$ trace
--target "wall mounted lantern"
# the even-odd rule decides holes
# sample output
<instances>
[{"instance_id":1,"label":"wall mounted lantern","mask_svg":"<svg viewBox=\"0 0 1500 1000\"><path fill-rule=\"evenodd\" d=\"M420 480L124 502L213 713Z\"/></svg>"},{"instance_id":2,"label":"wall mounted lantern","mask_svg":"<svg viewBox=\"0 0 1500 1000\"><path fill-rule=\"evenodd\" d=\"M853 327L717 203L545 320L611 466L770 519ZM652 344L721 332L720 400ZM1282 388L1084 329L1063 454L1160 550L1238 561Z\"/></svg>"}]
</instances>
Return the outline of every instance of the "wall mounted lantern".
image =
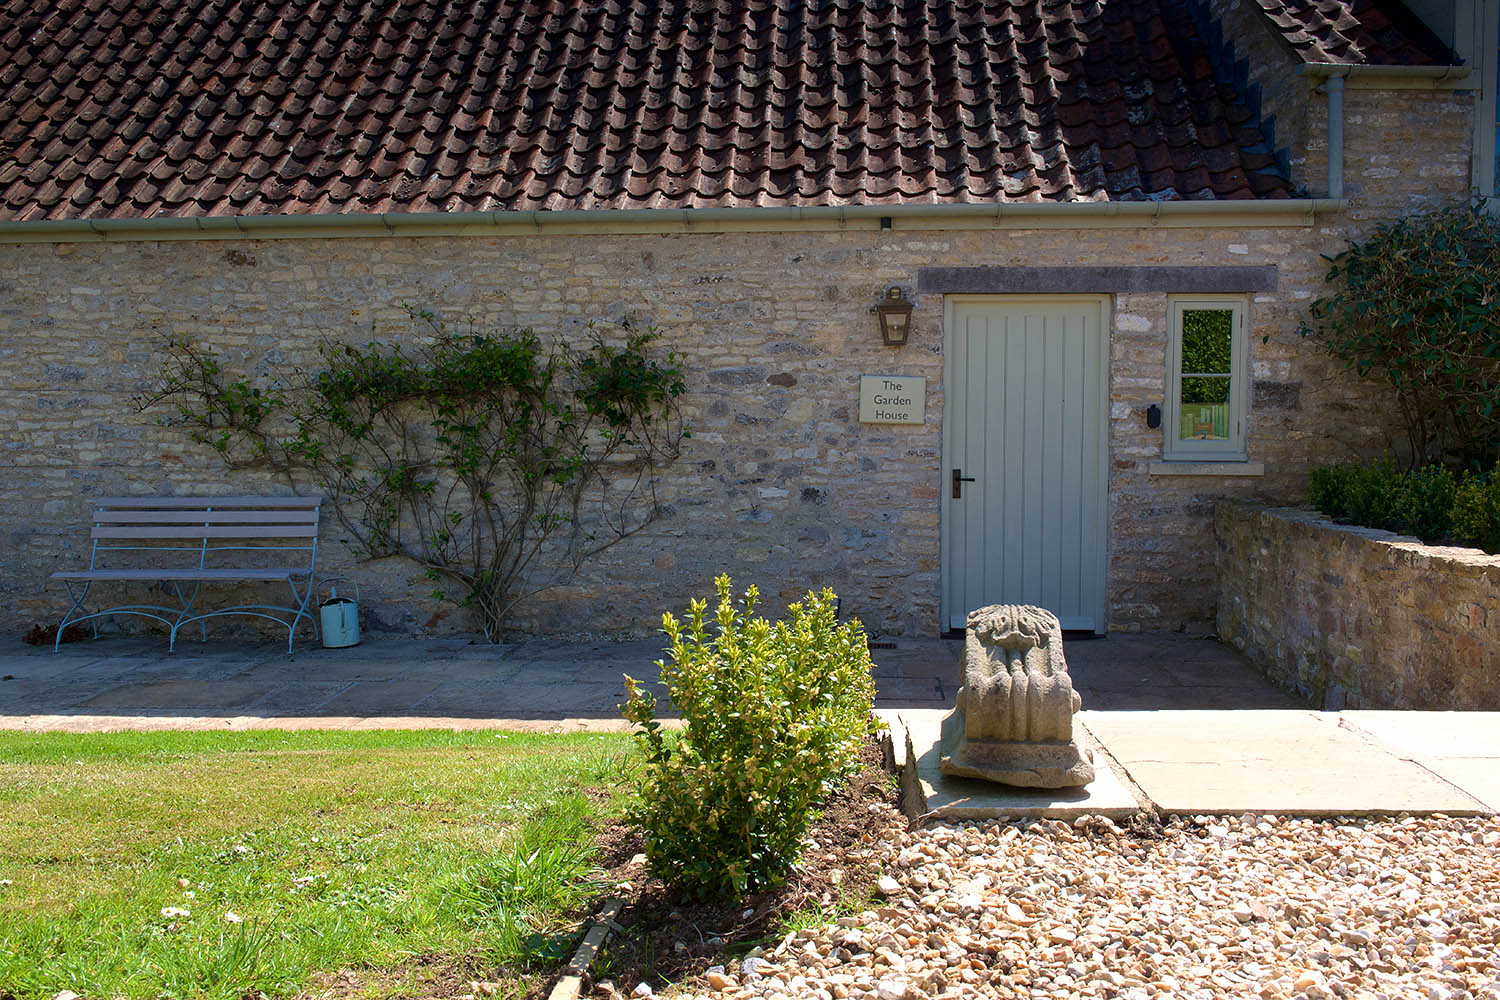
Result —
<instances>
[{"instance_id":1,"label":"wall mounted lantern","mask_svg":"<svg viewBox=\"0 0 1500 1000\"><path fill-rule=\"evenodd\" d=\"M913 303L906 299L898 286L890 286L880 304L870 310L878 315L883 342L887 346L902 346L907 342L911 313L913 309Z\"/></svg>"}]
</instances>

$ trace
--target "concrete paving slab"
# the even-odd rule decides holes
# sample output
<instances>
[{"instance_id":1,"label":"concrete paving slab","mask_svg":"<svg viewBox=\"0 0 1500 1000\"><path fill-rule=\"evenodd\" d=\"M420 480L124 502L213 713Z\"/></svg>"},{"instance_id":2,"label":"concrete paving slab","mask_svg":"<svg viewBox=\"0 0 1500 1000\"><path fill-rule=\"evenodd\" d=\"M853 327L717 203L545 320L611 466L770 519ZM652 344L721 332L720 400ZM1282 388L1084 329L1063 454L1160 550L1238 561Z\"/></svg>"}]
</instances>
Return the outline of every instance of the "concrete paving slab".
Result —
<instances>
[{"instance_id":1,"label":"concrete paving slab","mask_svg":"<svg viewBox=\"0 0 1500 1000\"><path fill-rule=\"evenodd\" d=\"M80 709L91 712L150 709L170 711L183 714L237 714L237 710L269 694L277 685L257 680L239 679L179 679L154 681L119 686L81 702Z\"/></svg>"},{"instance_id":2,"label":"concrete paving slab","mask_svg":"<svg viewBox=\"0 0 1500 1000\"><path fill-rule=\"evenodd\" d=\"M351 687L351 683L341 680L327 682L319 681L294 681L280 684L263 697L245 705L242 711L245 716L260 718L299 715L316 717L334 698Z\"/></svg>"},{"instance_id":3,"label":"concrete paving slab","mask_svg":"<svg viewBox=\"0 0 1500 1000\"><path fill-rule=\"evenodd\" d=\"M462 684L479 686L507 684L515 680L523 668L520 664L504 660L484 661L471 658L454 658L430 662L424 662L412 672L411 676L431 677L445 685Z\"/></svg>"},{"instance_id":4,"label":"concrete paving slab","mask_svg":"<svg viewBox=\"0 0 1500 1000\"><path fill-rule=\"evenodd\" d=\"M1484 803L1419 765L1395 755L1360 734L1340 725L1338 715L1302 710L1199 711L1081 712L1084 722L1160 812L1190 814L1286 813L1308 816L1444 812L1453 815L1474 815L1489 812Z\"/></svg>"},{"instance_id":5,"label":"concrete paving slab","mask_svg":"<svg viewBox=\"0 0 1500 1000\"><path fill-rule=\"evenodd\" d=\"M1500 761L1492 758L1450 758L1431 758L1422 762L1423 766L1485 805L1491 813L1500 813Z\"/></svg>"},{"instance_id":6,"label":"concrete paving slab","mask_svg":"<svg viewBox=\"0 0 1500 1000\"><path fill-rule=\"evenodd\" d=\"M325 714L352 715L362 717L374 714L385 715L411 715L410 709L438 688L438 683L431 679L413 679L369 682L353 684L322 705L318 711Z\"/></svg>"},{"instance_id":7,"label":"concrete paving slab","mask_svg":"<svg viewBox=\"0 0 1500 1000\"><path fill-rule=\"evenodd\" d=\"M62 676L69 681L96 683L101 689L114 686L122 681L137 681L191 679L216 681L226 679L243 672L248 663L260 659L229 655L185 655L180 653L157 656L129 656L118 659L103 657L76 668Z\"/></svg>"},{"instance_id":8,"label":"concrete paving slab","mask_svg":"<svg viewBox=\"0 0 1500 1000\"><path fill-rule=\"evenodd\" d=\"M1419 764L1487 805L1491 810L1500 812L1500 712L1459 712L1348 710L1340 713L1343 725L1367 736L1404 759Z\"/></svg>"},{"instance_id":9,"label":"concrete paving slab","mask_svg":"<svg viewBox=\"0 0 1500 1000\"><path fill-rule=\"evenodd\" d=\"M64 678L35 678L0 681L0 714L28 714L36 712L38 706L45 706L52 712L72 711L84 701L101 693L101 686L97 680L75 680Z\"/></svg>"},{"instance_id":10,"label":"concrete paving slab","mask_svg":"<svg viewBox=\"0 0 1500 1000\"><path fill-rule=\"evenodd\" d=\"M1346 710L1339 713L1340 718L1380 741L1386 747L1408 759L1417 760L1428 756L1446 758L1500 758L1500 712L1393 711L1389 710Z\"/></svg>"},{"instance_id":11,"label":"concrete paving slab","mask_svg":"<svg viewBox=\"0 0 1500 1000\"><path fill-rule=\"evenodd\" d=\"M956 695L956 689L945 684L941 679L932 677L904 677L885 680L879 684L876 702L877 707L931 703L927 707L951 706Z\"/></svg>"},{"instance_id":12,"label":"concrete paving slab","mask_svg":"<svg viewBox=\"0 0 1500 1000\"><path fill-rule=\"evenodd\" d=\"M618 705L624 702L626 695L623 679L606 681L577 681L553 689L531 686L518 686L512 690L506 703L508 714L523 716L537 715L544 718L573 715L619 715ZM659 698L659 710L665 707Z\"/></svg>"},{"instance_id":13,"label":"concrete paving slab","mask_svg":"<svg viewBox=\"0 0 1500 1000\"><path fill-rule=\"evenodd\" d=\"M410 672L416 665L412 660L382 657L374 658L360 657L352 660L338 671L339 678L352 682L381 682L397 679ZM321 675L320 665L316 660L300 657L293 658L281 657L260 662L243 671L242 676L283 680L298 679L315 679Z\"/></svg>"},{"instance_id":14,"label":"concrete paving slab","mask_svg":"<svg viewBox=\"0 0 1500 1000\"><path fill-rule=\"evenodd\" d=\"M1305 704L1273 686L1235 649L1216 641L1187 637L1144 634L1117 636L1093 640L1065 639L1065 652L1074 689L1081 695L1084 710L1222 709L1233 710L1306 708Z\"/></svg>"},{"instance_id":15,"label":"concrete paving slab","mask_svg":"<svg viewBox=\"0 0 1500 1000\"><path fill-rule=\"evenodd\" d=\"M1125 818L1141 811L1142 805L1110 767L1106 754L1095 753L1096 780L1081 789L1033 789L1013 788L983 781L944 776L939 768L941 722L951 709L877 710L877 714L890 726L899 765L903 767L903 787L909 791L919 789L924 802L918 808L926 820L1021 818L1029 817L1071 819L1088 814ZM907 773L906 741L909 736L916 774Z\"/></svg>"}]
</instances>

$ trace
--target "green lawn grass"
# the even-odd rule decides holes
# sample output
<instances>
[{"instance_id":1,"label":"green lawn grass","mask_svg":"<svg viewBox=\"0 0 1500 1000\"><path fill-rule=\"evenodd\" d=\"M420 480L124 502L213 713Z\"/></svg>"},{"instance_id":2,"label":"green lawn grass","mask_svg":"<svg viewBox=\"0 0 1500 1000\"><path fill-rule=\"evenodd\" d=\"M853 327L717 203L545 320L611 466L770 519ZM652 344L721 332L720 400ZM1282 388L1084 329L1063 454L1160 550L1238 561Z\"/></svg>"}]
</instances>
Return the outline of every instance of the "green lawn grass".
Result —
<instances>
[{"instance_id":1,"label":"green lawn grass","mask_svg":"<svg viewBox=\"0 0 1500 1000\"><path fill-rule=\"evenodd\" d=\"M593 821L617 808L608 796L591 798L583 789L618 789L630 755L628 736L421 731L385 732L0 734L0 996L49 999L65 988L88 998L241 998L257 990L269 996L295 995L323 971L399 967L419 956L464 956L487 968L520 968L562 953L572 939L564 914L586 904L599 890L589 835Z\"/></svg>"}]
</instances>

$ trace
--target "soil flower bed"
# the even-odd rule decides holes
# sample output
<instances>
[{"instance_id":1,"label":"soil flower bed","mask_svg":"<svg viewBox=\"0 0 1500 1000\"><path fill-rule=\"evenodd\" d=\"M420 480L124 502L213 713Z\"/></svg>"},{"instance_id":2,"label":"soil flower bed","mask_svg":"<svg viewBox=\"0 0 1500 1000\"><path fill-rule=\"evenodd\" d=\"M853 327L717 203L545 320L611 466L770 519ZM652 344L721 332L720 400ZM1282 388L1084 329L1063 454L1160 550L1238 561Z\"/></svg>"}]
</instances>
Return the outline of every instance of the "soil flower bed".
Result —
<instances>
[{"instance_id":1,"label":"soil flower bed","mask_svg":"<svg viewBox=\"0 0 1500 1000\"><path fill-rule=\"evenodd\" d=\"M792 927L815 926L862 909L876 900L876 884L889 859L888 846L908 828L898 809L898 795L893 776L881 766L881 749L873 742L862 751L860 771L826 803L807 835L805 852L792 877L781 886L736 902L707 903L687 902L645 871L640 834L621 822L601 831L601 859L610 866L611 894L627 903L619 920L620 930L591 968L585 995L608 996L633 993L643 982L655 991L702 981L705 967L763 949L766 938Z\"/></svg>"}]
</instances>

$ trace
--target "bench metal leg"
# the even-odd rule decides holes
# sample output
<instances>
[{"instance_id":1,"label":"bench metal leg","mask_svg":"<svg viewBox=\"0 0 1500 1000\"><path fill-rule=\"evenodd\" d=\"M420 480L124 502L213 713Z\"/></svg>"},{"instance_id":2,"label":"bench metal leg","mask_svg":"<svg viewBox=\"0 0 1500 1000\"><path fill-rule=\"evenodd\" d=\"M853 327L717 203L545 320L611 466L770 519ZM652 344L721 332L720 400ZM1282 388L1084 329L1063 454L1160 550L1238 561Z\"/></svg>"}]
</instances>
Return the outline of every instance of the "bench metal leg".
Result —
<instances>
[{"instance_id":1,"label":"bench metal leg","mask_svg":"<svg viewBox=\"0 0 1500 1000\"><path fill-rule=\"evenodd\" d=\"M190 616L201 589L201 583L195 583L190 594L185 597L182 584L174 582L173 587L176 593L181 608L175 621L170 623L169 636L169 652L175 652L175 640L182 625L186 620L190 620ZM203 631L203 642L207 639L206 626L206 619L200 619Z\"/></svg>"},{"instance_id":2,"label":"bench metal leg","mask_svg":"<svg viewBox=\"0 0 1500 1000\"><path fill-rule=\"evenodd\" d=\"M293 647L295 630L302 617L306 616L312 624L316 639L319 635L319 627L316 617L307 611L307 607L316 589L314 579L309 575L305 593L300 595L295 580L288 581L296 608L295 614L289 625L288 649L289 655L294 651Z\"/></svg>"},{"instance_id":3,"label":"bench metal leg","mask_svg":"<svg viewBox=\"0 0 1500 1000\"><path fill-rule=\"evenodd\" d=\"M97 621L93 616L82 615L75 619L74 614L81 607L87 596L91 586L91 581L85 582L80 593L75 596L72 582L65 581L65 586L72 605L59 624L57 630L54 643L54 653L59 651L64 629L71 623L78 620L89 619L92 628L93 638L97 639L98 635Z\"/></svg>"}]
</instances>

